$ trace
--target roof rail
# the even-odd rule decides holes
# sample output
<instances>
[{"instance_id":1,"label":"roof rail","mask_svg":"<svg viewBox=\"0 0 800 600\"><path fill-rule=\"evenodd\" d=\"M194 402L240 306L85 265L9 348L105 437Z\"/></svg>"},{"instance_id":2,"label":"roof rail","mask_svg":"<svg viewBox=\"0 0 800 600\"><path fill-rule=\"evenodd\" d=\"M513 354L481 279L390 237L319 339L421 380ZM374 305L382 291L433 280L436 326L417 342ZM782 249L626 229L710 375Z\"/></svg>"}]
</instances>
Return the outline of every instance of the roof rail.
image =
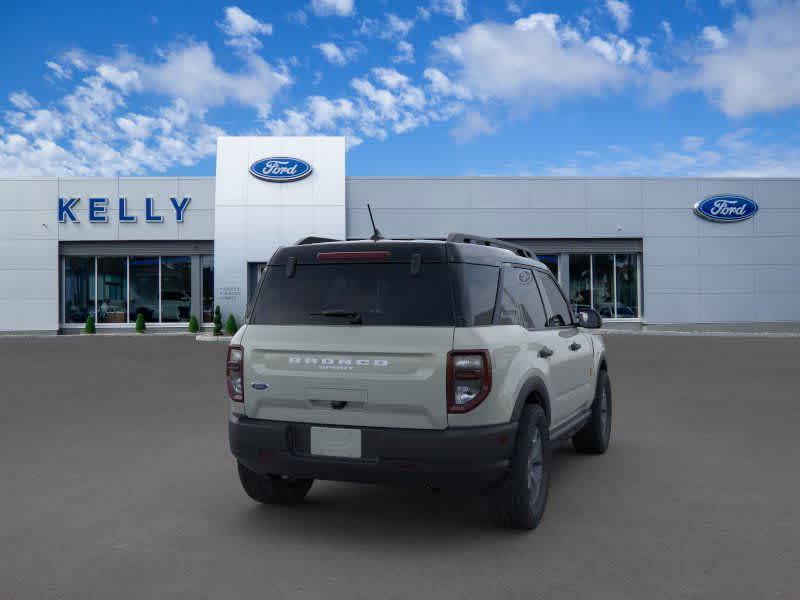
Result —
<instances>
[{"instance_id":1,"label":"roof rail","mask_svg":"<svg viewBox=\"0 0 800 600\"><path fill-rule=\"evenodd\" d=\"M510 250L519 256L532 259L537 260L536 254L528 248L509 242L493 238L489 238L470 234L460 233L449 233L446 241L456 243L466 243L494 247Z\"/></svg>"},{"instance_id":2,"label":"roof rail","mask_svg":"<svg viewBox=\"0 0 800 600\"><path fill-rule=\"evenodd\" d=\"M304 245L320 243L335 242L342 241L334 238L321 237L317 236L308 236L297 241L295 245Z\"/></svg>"}]
</instances>

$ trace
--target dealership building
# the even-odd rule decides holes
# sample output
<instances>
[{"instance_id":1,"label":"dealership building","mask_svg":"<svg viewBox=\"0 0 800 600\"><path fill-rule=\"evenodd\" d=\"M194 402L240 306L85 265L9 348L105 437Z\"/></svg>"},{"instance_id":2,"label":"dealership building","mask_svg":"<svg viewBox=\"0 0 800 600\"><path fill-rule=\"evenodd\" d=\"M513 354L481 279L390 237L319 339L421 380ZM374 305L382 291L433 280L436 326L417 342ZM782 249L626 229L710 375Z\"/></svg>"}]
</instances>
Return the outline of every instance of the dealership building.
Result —
<instances>
[{"instance_id":1,"label":"dealership building","mask_svg":"<svg viewBox=\"0 0 800 600\"><path fill-rule=\"evenodd\" d=\"M594 306L607 321L639 325L719 323L768 324L800 322L800 179L470 177L347 177L345 140L341 137L222 137L218 142L215 177L0 178L0 332L66 332L80 329L91 314L100 329L130 328L141 313L151 329L185 328L191 315L210 323L215 305L241 320L261 270L276 248L313 235L342 239L367 238L372 232L366 203L370 203L383 236L397 238L444 238L452 231L506 239L530 247L552 269L575 304Z\"/></svg>"}]
</instances>

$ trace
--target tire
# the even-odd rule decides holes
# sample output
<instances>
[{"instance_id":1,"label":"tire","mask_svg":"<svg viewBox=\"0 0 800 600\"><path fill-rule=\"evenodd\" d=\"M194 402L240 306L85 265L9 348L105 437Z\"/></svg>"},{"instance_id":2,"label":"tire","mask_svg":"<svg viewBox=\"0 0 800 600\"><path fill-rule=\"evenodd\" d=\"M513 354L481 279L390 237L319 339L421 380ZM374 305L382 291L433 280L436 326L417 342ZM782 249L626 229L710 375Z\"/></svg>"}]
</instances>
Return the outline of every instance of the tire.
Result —
<instances>
[{"instance_id":1,"label":"tire","mask_svg":"<svg viewBox=\"0 0 800 600\"><path fill-rule=\"evenodd\" d=\"M494 492L493 502L497 524L503 527L515 529L531 530L537 527L543 516L547 500L551 466L551 454L549 446L549 429L546 416L542 408L537 405L530 404L525 406L520 418L514 452L512 456L509 473Z\"/></svg>"},{"instance_id":2,"label":"tire","mask_svg":"<svg viewBox=\"0 0 800 600\"><path fill-rule=\"evenodd\" d=\"M610 441L612 416L612 400L609 374L604 370L600 370L598 375L598 379L594 401L592 405L590 418L586 425L572 437L573 446L578 452L588 454L602 454L606 452Z\"/></svg>"},{"instance_id":3,"label":"tire","mask_svg":"<svg viewBox=\"0 0 800 600\"><path fill-rule=\"evenodd\" d=\"M302 502L313 483L314 479L292 479L270 474L261 475L252 471L241 464L237 463L239 478L243 488L249 497L258 502L266 504L293 505Z\"/></svg>"}]
</instances>

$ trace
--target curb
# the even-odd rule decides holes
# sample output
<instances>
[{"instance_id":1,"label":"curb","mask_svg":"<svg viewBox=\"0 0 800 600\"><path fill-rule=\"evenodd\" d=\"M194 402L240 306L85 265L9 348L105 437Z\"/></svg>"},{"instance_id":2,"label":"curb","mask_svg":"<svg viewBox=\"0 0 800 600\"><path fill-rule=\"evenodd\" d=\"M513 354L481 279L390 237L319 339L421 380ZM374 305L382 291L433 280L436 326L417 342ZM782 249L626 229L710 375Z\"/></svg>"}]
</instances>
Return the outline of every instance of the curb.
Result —
<instances>
[{"instance_id":1,"label":"curb","mask_svg":"<svg viewBox=\"0 0 800 600\"><path fill-rule=\"evenodd\" d=\"M226 335L216 336L204 334L200 334L195 337L195 341L206 342L219 342L230 343L232 336L224 336Z\"/></svg>"},{"instance_id":2,"label":"curb","mask_svg":"<svg viewBox=\"0 0 800 600\"><path fill-rule=\"evenodd\" d=\"M800 332L748 332L716 331L686 331L668 330L646 331L611 329L601 329L596 332L605 335L655 336L674 337L717 337L740 338L800 338Z\"/></svg>"}]
</instances>

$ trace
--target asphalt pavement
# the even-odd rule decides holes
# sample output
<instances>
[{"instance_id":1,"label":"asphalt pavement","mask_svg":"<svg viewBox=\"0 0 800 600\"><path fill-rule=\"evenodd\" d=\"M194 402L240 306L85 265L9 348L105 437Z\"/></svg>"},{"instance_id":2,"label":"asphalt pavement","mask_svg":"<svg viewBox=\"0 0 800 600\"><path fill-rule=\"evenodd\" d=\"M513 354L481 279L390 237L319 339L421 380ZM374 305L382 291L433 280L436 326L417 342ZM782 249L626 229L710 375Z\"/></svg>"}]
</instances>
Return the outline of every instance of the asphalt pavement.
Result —
<instances>
[{"instance_id":1,"label":"asphalt pavement","mask_svg":"<svg viewBox=\"0 0 800 600\"><path fill-rule=\"evenodd\" d=\"M582 457L566 447L557 452L547 512L540 527L530 534L496 529L477 495L365 485L316 482L305 505L290 508L257 506L242 493L228 449L223 377L225 346L184 337L146 335L139 338L71 336L36 339L0 338L0 598L118 599L181 598L279 599L284 598L544 598L553 599L798 598L800 587L800 489L798 435L800 428L800 339L607 336L616 418L611 447L606 456Z\"/></svg>"}]
</instances>

